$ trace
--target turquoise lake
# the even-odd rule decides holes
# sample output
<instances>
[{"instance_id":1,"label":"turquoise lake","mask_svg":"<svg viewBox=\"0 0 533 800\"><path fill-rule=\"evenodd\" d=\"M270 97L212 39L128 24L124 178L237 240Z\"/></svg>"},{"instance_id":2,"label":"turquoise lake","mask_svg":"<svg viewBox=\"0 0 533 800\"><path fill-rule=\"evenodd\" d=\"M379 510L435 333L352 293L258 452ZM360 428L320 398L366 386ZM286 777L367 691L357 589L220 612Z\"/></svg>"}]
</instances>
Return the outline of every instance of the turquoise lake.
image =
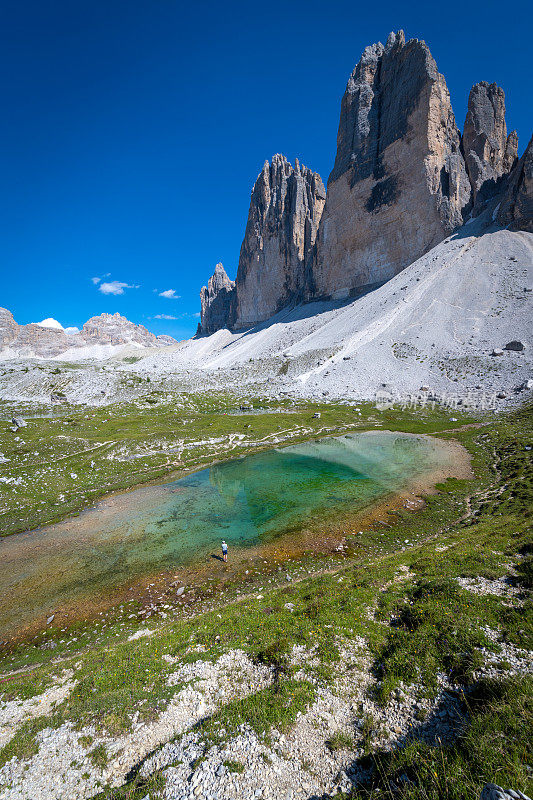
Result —
<instances>
[{"instance_id":1,"label":"turquoise lake","mask_svg":"<svg viewBox=\"0 0 533 800\"><path fill-rule=\"evenodd\" d=\"M157 572L202 562L216 564L209 556L219 553L221 539L227 540L231 553L234 548L256 547L320 522L367 508L383 498L406 487L414 479L442 467L450 461L450 453L443 443L423 437L387 432L375 432L344 435L266 451L219 464L163 485L144 487L105 499L78 516L41 530L11 536L0 540L0 630L4 633L51 614L57 609L86 601Z\"/></svg>"}]
</instances>

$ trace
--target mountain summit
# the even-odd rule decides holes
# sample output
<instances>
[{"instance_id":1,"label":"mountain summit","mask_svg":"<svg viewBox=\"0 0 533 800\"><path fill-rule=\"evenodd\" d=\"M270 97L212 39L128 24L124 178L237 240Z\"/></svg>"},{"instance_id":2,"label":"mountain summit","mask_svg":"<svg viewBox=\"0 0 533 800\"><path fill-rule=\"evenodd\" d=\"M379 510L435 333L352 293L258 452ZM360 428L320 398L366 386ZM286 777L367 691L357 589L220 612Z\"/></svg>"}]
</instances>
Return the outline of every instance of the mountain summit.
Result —
<instances>
[{"instance_id":1,"label":"mountain summit","mask_svg":"<svg viewBox=\"0 0 533 800\"><path fill-rule=\"evenodd\" d=\"M406 40L402 30L390 34L385 45L379 42L366 48L349 78L342 100L335 161L325 193L320 175L296 163L294 169L282 154L266 162L253 188L247 224L234 287L225 282L218 291L215 280L202 289L202 333L210 333L221 328L242 329L267 320L282 309L306 300L350 298L380 285L414 262L472 217L478 215L498 197L502 209L494 211L499 223L528 231L532 223L532 145L518 162L516 132L506 133L504 92L498 85L480 82L471 89L463 135L456 125L447 86L424 40Z\"/></svg>"},{"instance_id":2,"label":"mountain summit","mask_svg":"<svg viewBox=\"0 0 533 800\"><path fill-rule=\"evenodd\" d=\"M93 345L118 347L128 345L140 347L150 347L175 344L175 340L167 336L156 336L141 325L137 325L118 313L112 314L105 313L91 318L83 326L81 331L74 333L68 333L60 326L44 326L40 323L32 323L25 325L18 325L9 310L0 307L0 349L2 358L32 357L43 358L53 358L69 351L88 347Z\"/></svg>"}]
</instances>

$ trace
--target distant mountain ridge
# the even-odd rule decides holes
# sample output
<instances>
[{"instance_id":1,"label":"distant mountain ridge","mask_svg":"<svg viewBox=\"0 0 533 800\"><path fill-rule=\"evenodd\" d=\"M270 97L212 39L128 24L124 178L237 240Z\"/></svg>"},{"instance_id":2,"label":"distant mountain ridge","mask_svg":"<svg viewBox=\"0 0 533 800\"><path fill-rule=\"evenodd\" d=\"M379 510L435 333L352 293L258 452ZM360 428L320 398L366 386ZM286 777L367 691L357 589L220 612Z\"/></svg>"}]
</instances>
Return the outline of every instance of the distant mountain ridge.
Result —
<instances>
[{"instance_id":1,"label":"distant mountain ridge","mask_svg":"<svg viewBox=\"0 0 533 800\"><path fill-rule=\"evenodd\" d=\"M177 343L171 336L156 336L141 325L137 325L118 313L112 314L103 313L88 320L83 326L82 330L76 333L66 333L63 329L56 327L48 327L35 323L24 325L18 325L9 309L0 308L0 357L23 357L54 358L72 349L85 348L92 346L122 346L131 345L140 347L164 346Z\"/></svg>"},{"instance_id":2,"label":"distant mountain ridge","mask_svg":"<svg viewBox=\"0 0 533 800\"><path fill-rule=\"evenodd\" d=\"M379 42L366 48L349 79L342 99L335 163L325 192L320 175L298 164L294 167L279 153L264 166L252 190L250 209L235 282L220 274L202 289L200 333L211 333L224 327L234 331L261 323L284 308L306 300L350 298L392 278L497 199L501 201L495 212L495 221L512 229L533 232L533 138L519 162L517 132L506 133L504 91L494 83L480 82L471 89L463 134L457 127L445 78L440 73L425 41L414 39L406 41L403 31L390 34L385 45Z\"/></svg>"}]
</instances>

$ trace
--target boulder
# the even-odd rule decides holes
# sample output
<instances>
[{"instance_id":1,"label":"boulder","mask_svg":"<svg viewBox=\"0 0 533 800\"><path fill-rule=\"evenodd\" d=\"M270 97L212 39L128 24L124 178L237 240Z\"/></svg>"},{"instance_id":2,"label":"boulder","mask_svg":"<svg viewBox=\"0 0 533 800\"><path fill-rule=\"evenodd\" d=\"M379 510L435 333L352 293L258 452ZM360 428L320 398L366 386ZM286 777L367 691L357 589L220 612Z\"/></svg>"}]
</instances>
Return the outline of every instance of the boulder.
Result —
<instances>
[{"instance_id":1,"label":"boulder","mask_svg":"<svg viewBox=\"0 0 533 800\"><path fill-rule=\"evenodd\" d=\"M507 789L507 790L496 784L488 783L484 785L480 795L480 800L530 800L529 797L518 790Z\"/></svg>"},{"instance_id":2,"label":"boulder","mask_svg":"<svg viewBox=\"0 0 533 800\"><path fill-rule=\"evenodd\" d=\"M517 340L513 340L505 345L504 350L520 352L524 350L525 346L521 341Z\"/></svg>"}]
</instances>

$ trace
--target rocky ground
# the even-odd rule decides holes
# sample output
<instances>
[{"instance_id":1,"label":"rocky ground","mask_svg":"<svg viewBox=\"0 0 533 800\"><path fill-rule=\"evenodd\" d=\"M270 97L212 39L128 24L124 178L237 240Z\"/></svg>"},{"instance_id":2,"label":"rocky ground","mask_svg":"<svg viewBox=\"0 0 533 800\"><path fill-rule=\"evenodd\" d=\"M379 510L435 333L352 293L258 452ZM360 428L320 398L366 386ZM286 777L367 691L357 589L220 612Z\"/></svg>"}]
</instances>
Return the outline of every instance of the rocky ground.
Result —
<instances>
[{"instance_id":1,"label":"rocky ground","mask_svg":"<svg viewBox=\"0 0 533 800\"><path fill-rule=\"evenodd\" d=\"M243 650L229 650L214 661L201 659L185 663L163 651L161 658L173 667L166 680L168 687L180 687L165 710L150 722L139 721L137 712L132 715L130 733L115 738L90 725L78 727L71 720L56 728L46 728L37 735L38 751L29 759L11 758L0 770L0 784L4 800L58 800L69 796L72 800L92 797L102 784L119 785L132 770L143 780L157 772L165 789L158 796L171 800L191 800L198 798L306 798L346 792L368 777L368 768L359 763L369 749L393 749L415 738L439 746L451 743L468 723L464 700L464 685L451 681L443 671L436 674L436 692L427 698L422 683L400 682L386 705L377 702L373 658L363 637L339 642L332 633L332 645L340 650L333 680L327 684L314 673L321 660L314 648L293 645L285 669L292 669L293 681L307 682L314 687L314 699L307 709L298 712L290 729L284 733L272 727L267 738L248 724L240 724L237 732L218 744L203 735L196 725L230 703L276 685L280 679L274 666L254 663ZM30 700L4 702L0 709L0 730L6 743L21 724L49 712L76 689L71 672L64 672L58 683ZM503 643L497 630L486 629L498 652L482 648L483 659L474 679L528 675L533 673L533 651ZM90 754L105 753L105 765ZM513 594L514 603L522 602Z\"/></svg>"}]
</instances>

